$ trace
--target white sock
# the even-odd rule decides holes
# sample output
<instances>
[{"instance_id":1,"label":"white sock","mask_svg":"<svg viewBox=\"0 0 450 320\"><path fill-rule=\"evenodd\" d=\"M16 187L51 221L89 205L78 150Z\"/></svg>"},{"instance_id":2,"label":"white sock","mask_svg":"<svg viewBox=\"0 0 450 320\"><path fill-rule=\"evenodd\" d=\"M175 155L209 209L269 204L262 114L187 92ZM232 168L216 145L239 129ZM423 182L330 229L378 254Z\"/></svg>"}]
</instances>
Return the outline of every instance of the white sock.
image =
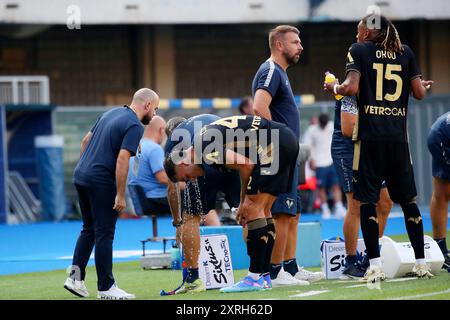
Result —
<instances>
[{"instance_id":1,"label":"white sock","mask_svg":"<svg viewBox=\"0 0 450 320\"><path fill-rule=\"evenodd\" d=\"M259 279L261 275L258 273L253 273L249 271L248 273L248 277L249 275L253 280L257 280Z\"/></svg>"},{"instance_id":2,"label":"white sock","mask_svg":"<svg viewBox=\"0 0 450 320\"><path fill-rule=\"evenodd\" d=\"M421 265L422 265L426 264L426 260L423 258L421 259L416 259L416 264Z\"/></svg>"},{"instance_id":3,"label":"white sock","mask_svg":"<svg viewBox=\"0 0 450 320\"><path fill-rule=\"evenodd\" d=\"M381 258L379 257L377 258L371 259L369 260L370 266L377 266L381 267L382 265Z\"/></svg>"}]
</instances>

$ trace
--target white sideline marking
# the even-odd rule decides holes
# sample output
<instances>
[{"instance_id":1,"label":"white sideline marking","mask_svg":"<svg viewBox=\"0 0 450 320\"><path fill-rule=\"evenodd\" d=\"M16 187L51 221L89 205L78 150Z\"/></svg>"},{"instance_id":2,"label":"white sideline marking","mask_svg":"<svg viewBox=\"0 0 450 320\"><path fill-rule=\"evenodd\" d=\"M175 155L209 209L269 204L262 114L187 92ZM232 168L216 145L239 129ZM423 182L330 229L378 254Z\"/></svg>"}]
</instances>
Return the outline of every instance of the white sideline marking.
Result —
<instances>
[{"instance_id":1,"label":"white sideline marking","mask_svg":"<svg viewBox=\"0 0 450 320\"><path fill-rule=\"evenodd\" d=\"M446 290L437 292L433 292L424 294L420 294L411 296L407 296L391 298L387 299L388 300L402 300L419 298L426 297L443 294L450 293L450 289L448 289Z\"/></svg>"},{"instance_id":2,"label":"white sideline marking","mask_svg":"<svg viewBox=\"0 0 450 320\"><path fill-rule=\"evenodd\" d=\"M404 278L389 279L385 281L387 282L399 282L412 280L416 280L419 278L415 277L406 277Z\"/></svg>"},{"instance_id":3,"label":"white sideline marking","mask_svg":"<svg viewBox=\"0 0 450 320\"><path fill-rule=\"evenodd\" d=\"M330 292L330 290L312 290L314 291L309 291L289 296L290 298L299 297L305 297L309 296L318 295L324 293Z\"/></svg>"},{"instance_id":4,"label":"white sideline marking","mask_svg":"<svg viewBox=\"0 0 450 320\"><path fill-rule=\"evenodd\" d=\"M337 280L328 282L328 283L333 284L337 284L350 283L354 283L358 281L358 280L353 279L349 279L347 280Z\"/></svg>"},{"instance_id":5,"label":"white sideline marking","mask_svg":"<svg viewBox=\"0 0 450 320\"><path fill-rule=\"evenodd\" d=\"M360 284L343 287L346 288L353 288L362 287L366 287L367 285L367 283L362 283L364 284Z\"/></svg>"},{"instance_id":6,"label":"white sideline marking","mask_svg":"<svg viewBox=\"0 0 450 320\"><path fill-rule=\"evenodd\" d=\"M403 278L389 279L385 280L386 283L396 282L400 282L412 280L417 280L417 278L415 277L405 277L407 278ZM364 284L360 284L343 287L346 288L354 288L367 286L367 283L362 283Z\"/></svg>"}]
</instances>

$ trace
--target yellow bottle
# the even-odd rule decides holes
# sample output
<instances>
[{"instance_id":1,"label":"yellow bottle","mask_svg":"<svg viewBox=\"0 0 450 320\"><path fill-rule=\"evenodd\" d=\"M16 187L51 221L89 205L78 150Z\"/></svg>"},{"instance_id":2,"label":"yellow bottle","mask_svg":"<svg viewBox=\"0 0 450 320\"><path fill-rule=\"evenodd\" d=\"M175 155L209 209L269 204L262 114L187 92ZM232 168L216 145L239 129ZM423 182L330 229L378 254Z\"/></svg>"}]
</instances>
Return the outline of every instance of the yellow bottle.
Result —
<instances>
[{"instance_id":1,"label":"yellow bottle","mask_svg":"<svg viewBox=\"0 0 450 320\"><path fill-rule=\"evenodd\" d=\"M327 83L331 83L335 81L336 80L335 76L331 73L327 72L325 78L325 82ZM344 97L342 95L338 94L336 94L335 97L336 100L340 100Z\"/></svg>"}]
</instances>

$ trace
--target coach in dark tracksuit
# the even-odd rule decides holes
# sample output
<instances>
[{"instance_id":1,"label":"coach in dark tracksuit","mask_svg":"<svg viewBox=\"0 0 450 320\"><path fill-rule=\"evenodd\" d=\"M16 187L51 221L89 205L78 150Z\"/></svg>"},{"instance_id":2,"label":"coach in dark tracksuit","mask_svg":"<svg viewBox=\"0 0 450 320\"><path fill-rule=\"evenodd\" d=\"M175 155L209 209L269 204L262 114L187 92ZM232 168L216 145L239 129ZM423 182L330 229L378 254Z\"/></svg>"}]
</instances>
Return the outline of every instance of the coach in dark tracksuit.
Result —
<instances>
[{"instance_id":1,"label":"coach in dark tracksuit","mask_svg":"<svg viewBox=\"0 0 450 320\"><path fill-rule=\"evenodd\" d=\"M98 280L98 297L106 299L133 299L134 295L129 294L117 287L112 273L112 247L118 213L125 208L125 192L129 159L136 151L143 132L142 124L146 125L154 115L159 102L159 97L155 92L144 87L135 93L131 105L112 109L103 114L83 139L81 147L81 157L74 171L73 180L78 194L83 223L83 227L78 239L74 252L71 275L64 285L66 289L78 296L88 296L87 290L84 284L86 266L95 244L95 262Z\"/></svg>"}]
</instances>

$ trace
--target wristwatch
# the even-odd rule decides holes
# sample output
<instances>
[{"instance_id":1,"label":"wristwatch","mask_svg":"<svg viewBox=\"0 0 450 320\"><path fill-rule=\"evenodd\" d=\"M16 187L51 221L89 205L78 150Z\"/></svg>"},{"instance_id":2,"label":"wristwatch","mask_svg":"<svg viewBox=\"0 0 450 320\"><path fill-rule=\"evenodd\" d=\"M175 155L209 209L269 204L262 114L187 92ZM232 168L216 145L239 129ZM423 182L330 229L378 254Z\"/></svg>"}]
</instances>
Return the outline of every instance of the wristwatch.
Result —
<instances>
[{"instance_id":1,"label":"wristwatch","mask_svg":"<svg viewBox=\"0 0 450 320\"><path fill-rule=\"evenodd\" d=\"M176 223L173 219L172 221L172 225L175 227L179 227L183 224L183 220L182 219L180 220L177 222Z\"/></svg>"}]
</instances>

